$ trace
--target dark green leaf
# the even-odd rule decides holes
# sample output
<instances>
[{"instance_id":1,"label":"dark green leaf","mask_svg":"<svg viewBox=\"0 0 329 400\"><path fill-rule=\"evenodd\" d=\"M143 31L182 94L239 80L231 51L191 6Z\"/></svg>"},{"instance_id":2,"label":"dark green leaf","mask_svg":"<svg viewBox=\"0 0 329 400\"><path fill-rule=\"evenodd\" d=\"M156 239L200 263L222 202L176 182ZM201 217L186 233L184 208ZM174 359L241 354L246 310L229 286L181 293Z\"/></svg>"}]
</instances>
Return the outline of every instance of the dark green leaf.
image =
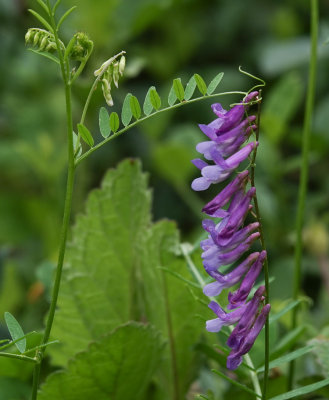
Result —
<instances>
[{"instance_id":1,"label":"dark green leaf","mask_svg":"<svg viewBox=\"0 0 329 400\"><path fill-rule=\"evenodd\" d=\"M156 88L153 86L151 87L150 87L147 93L144 101L143 108L144 114L148 116L152 112L153 108L150 98L150 91Z\"/></svg>"},{"instance_id":2,"label":"dark green leaf","mask_svg":"<svg viewBox=\"0 0 329 400\"><path fill-rule=\"evenodd\" d=\"M74 6L72 7L68 10L65 13L60 19L57 25L57 29L58 31L60 27L65 20L77 7L78 6Z\"/></svg>"},{"instance_id":3,"label":"dark green leaf","mask_svg":"<svg viewBox=\"0 0 329 400\"><path fill-rule=\"evenodd\" d=\"M130 107L132 114L137 121L141 116L141 108L138 99L134 96L132 95L130 98Z\"/></svg>"},{"instance_id":4,"label":"dark green leaf","mask_svg":"<svg viewBox=\"0 0 329 400\"><path fill-rule=\"evenodd\" d=\"M194 78L196 82L198 88L202 95L206 95L207 91L207 87L202 77L198 74L194 74Z\"/></svg>"},{"instance_id":5,"label":"dark green leaf","mask_svg":"<svg viewBox=\"0 0 329 400\"><path fill-rule=\"evenodd\" d=\"M70 362L67 370L57 372L50 376L42 387L39 396L40 400L71 400L92 399L103 400L107 399L116 400L130 399L139 400L145 400L146 390L160 361L161 351L163 347L159 339L159 335L149 326L132 322L119 328L112 333L89 345L87 351L81 352Z\"/></svg>"},{"instance_id":6,"label":"dark green leaf","mask_svg":"<svg viewBox=\"0 0 329 400\"><path fill-rule=\"evenodd\" d=\"M47 14L49 14L49 11L47 5L41 0L37 0L38 4L42 7Z\"/></svg>"},{"instance_id":7,"label":"dark green leaf","mask_svg":"<svg viewBox=\"0 0 329 400\"><path fill-rule=\"evenodd\" d=\"M8 329L13 340L14 341L15 341L24 336L24 334L23 330L18 322L12 314L8 312L5 312L4 316ZM15 344L18 350L22 353L26 350L26 338L23 338L23 339L16 342Z\"/></svg>"},{"instance_id":8,"label":"dark green leaf","mask_svg":"<svg viewBox=\"0 0 329 400\"><path fill-rule=\"evenodd\" d=\"M286 400L309 393L313 392L325 386L329 385L329 378L327 378L316 383L305 386L291 391L272 398L269 400Z\"/></svg>"},{"instance_id":9,"label":"dark green leaf","mask_svg":"<svg viewBox=\"0 0 329 400\"><path fill-rule=\"evenodd\" d=\"M152 105L155 110L159 110L161 106L161 101L160 97L157 92L155 88L150 90L150 100Z\"/></svg>"},{"instance_id":10,"label":"dark green leaf","mask_svg":"<svg viewBox=\"0 0 329 400\"><path fill-rule=\"evenodd\" d=\"M94 145L94 140L90 132L84 125L79 123L77 126L78 127L78 131L81 137L85 142L87 144L91 147Z\"/></svg>"},{"instance_id":11,"label":"dark green leaf","mask_svg":"<svg viewBox=\"0 0 329 400\"><path fill-rule=\"evenodd\" d=\"M54 55L50 53L36 50L37 49L29 48L28 49L28 50L33 52L37 54L45 57L53 61L58 64L60 64L60 62L58 58Z\"/></svg>"},{"instance_id":12,"label":"dark green leaf","mask_svg":"<svg viewBox=\"0 0 329 400\"><path fill-rule=\"evenodd\" d=\"M210 95L213 93L221 81L225 73L221 72L213 78L213 79L208 86L207 90L207 94Z\"/></svg>"},{"instance_id":13,"label":"dark green leaf","mask_svg":"<svg viewBox=\"0 0 329 400\"><path fill-rule=\"evenodd\" d=\"M118 130L120 123L118 115L116 112L112 112L110 116L109 122L111 130L114 132L116 132Z\"/></svg>"},{"instance_id":14,"label":"dark green leaf","mask_svg":"<svg viewBox=\"0 0 329 400\"><path fill-rule=\"evenodd\" d=\"M184 88L181 82L181 79L179 78L177 78L173 80L173 87L176 95L180 102L183 101L184 97Z\"/></svg>"},{"instance_id":15,"label":"dark green leaf","mask_svg":"<svg viewBox=\"0 0 329 400\"><path fill-rule=\"evenodd\" d=\"M53 33L53 30L50 24L39 14L35 11L31 9L28 9L29 12L38 19L41 24L48 29L49 32Z\"/></svg>"},{"instance_id":16,"label":"dark green leaf","mask_svg":"<svg viewBox=\"0 0 329 400\"><path fill-rule=\"evenodd\" d=\"M185 91L185 100L190 100L192 97L196 87L196 82L194 76L192 76L186 86Z\"/></svg>"},{"instance_id":17,"label":"dark green leaf","mask_svg":"<svg viewBox=\"0 0 329 400\"><path fill-rule=\"evenodd\" d=\"M125 127L129 124L132 118L132 113L130 105L130 99L132 95L131 93L128 93L125 98L124 101L122 109L121 118L122 122Z\"/></svg>"},{"instance_id":18,"label":"dark green leaf","mask_svg":"<svg viewBox=\"0 0 329 400\"><path fill-rule=\"evenodd\" d=\"M111 130L110 125L110 118L108 113L105 107L101 107L99 114L99 123L100 131L103 137L106 138L110 135Z\"/></svg>"},{"instance_id":19,"label":"dark green leaf","mask_svg":"<svg viewBox=\"0 0 329 400\"><path fill-rule=\"evenodd\" d=\"M270 324L281 318L282 316L291 310L299 304L301 303L301 301L300 299L292 301L288 304L281 310L277 313L273 315L269 318L269 322Z\"/></svg>"},{"instance_id":20,"label":"dark green leaf","mask_svg":"<svg viewBox=\"0 0 329 400\"><path fill-rule=\"evenodd\" d=\"M57 0L54 6L52 11L53 13L54 15L58 7L61 2L61 0Z\"/></svg>"},{"instance_id":21,"label":"dark green leaf","mask_svg":"<svg viewBox=\"0 0 329 400\"><path fill-rule=\"evenodd\" d=\"M283 356L274 360L269 363L269 368L273 368L290 361L298 358L306 354L311 351L314 347L314 345L309 345L298 349ZM264 370L264 366L263 366L259 368L258 367L257 372L263 372Z\"/></svg>"},{"instance_id":22,"label":"dark green leaf","mask_svg":"<svg viewBox=\"0 0 329 400\"><path fill-rule=\"evenodd\" d=\"M172 86L169 93L168 98L168 102L169 106L173 106L177 99L177 97L173 86Z\"/></svg>"}]
</instances>

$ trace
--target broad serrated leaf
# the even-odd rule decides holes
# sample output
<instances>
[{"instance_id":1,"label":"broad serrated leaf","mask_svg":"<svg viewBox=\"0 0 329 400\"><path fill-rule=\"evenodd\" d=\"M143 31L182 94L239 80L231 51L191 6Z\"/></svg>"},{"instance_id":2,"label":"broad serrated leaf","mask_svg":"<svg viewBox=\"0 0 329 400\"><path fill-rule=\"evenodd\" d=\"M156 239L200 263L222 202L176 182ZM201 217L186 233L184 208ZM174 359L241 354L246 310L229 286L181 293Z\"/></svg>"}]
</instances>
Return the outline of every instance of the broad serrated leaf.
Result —
<instances>
[{"instance_id":1,"label":"broad serrated leaf","mask_svg":"<svg viewBox=\"0 0 329 400\"><path fill-rule=\"evenodd\" d=\"M99 113L99 125L100 131L103 137L106 138L110 135L111 130L110 125L110 118L108 113L105 107L101 107Z\"/></svg>"},{"instance_id":2,"label":"broad serrated leaf","mask_svg":"<svg viewBox=\"0 0 329 400\"><path fill-rule=\"evenodd\" d=\"M159 110L161 106L161 99L155 88L152 88L150 91L150 101L152 105L155 110Z\"/></svg>"},{"instance_id":3,"label":"broad serrated leaf","mask_svg":"<svg viewBox=\"0 0 329 400\"><path fill-rule=\"evenodd\" d=\"M87 350L78 354L69 364L68 369L50 375L46 382L42 387L39 396L40 400L80 400L85 399L110 400L144 400L147 387L160 360L161 351L163 347L159 339L159 335L150 326L134 323L130 323L119 328L111 334L104 337L99 341L90 345Z\"/></svg>"},{"instance_id":4,"label":"broad serrated leaf","mask_svg":"<svg viewBox=\"0 0 329 400\"><path fill-rule=\"evenodd\" d=\"M118 114L115 112L111 112L109 122L111 130L115 133L118 130L120 123Z\"/></svg>"},{"instance_id":5,"label":"broad serrated leaf","mask_svg":"<svg viewBox=\"0 0 329 400\"><path fill-rule=\"evenodd\" d=\"M329 385L329 378L327 378L316 383L305 386L285 393L271 398L270 400L286 400L309 393L313 392L319 389L328 385Z\"/></svg>"},{"instance_id":6,"label":"broad serrated leaf","mask_svg":"<svg viewBox=\"0 0 329 400\"><path fill-rule=\"evenodd\" d=\"M88 200L86 213L78 217L68 249L64 274L58 301L58 309L52 332L53 337L61 337L61 344L47 350L52 356L55 365L65 365L76 352L81 351L92 341L97 340L119 324L132 320L146 320L160 331L166 342L165 353L155 380L169 399L174 397L173 367L180 381L179 398L184 398L196 374L197 362L197 353L191 350L204 330L204 326L195 318L182 318L182 315L201 313L198 305L180 280L160 268L165 268L187 279L191 277L183 259L179 255L179 238L175 224L167 221L152 224L150 214L150 194L146 184L146 177L141 171L140 162L129 160L120 164L117 170L110 170L102 183L102 189L93 191ZM176 366L173 365L170 340L174 341L173 346L179 350L176 355ZM168 335L168 314L171 321L171 335Z\"/></svg>"},{"instance_id":7,"label":"broad serrated leaf","mask_svg":"<svg viewBox=\"0 0 329 400\"><path fill-rule=\"evenodd\" d=\"M128 93L125 98L123 103L121 117L122 122L125 127L129 124L132 118L132 113L130 105L130 99L132 95L131 93Z\"/></svg>"},{"instance_id":8,"label":"broad serrated leaf","mask_svg":"<svg viewBox=\"0 0 329 400\"><path fill-rule=\"evenodd\" d=\"M190 100L192 97L196 87L196 82L194 76L192 76L188 82L185 89L185 100Z\"/></svg>"},{"instance_id":9,"label":"broad serrated leaf","mask_svg":"<svg viewBox=\"0 0 329 400\"><path fill-rule=\"evenodd\" d=\"M5 312L4 316L8 329L13 340L14 341L18 340L20 338L24 336L24 334L23 330L18 322L12 314L8 312ZM20 353L24 353L26 349L26 338L22 338L24 339L15 342L15 345L20 352Z\"/></svg>"},{"instance_id":10,"label":"broad serrated leaf","mask_svg":"<svg viewBox=\"0 0 329 400\"><path fill-rule=\"evenodd\" d=\"M51 26L42 16L32 9L28 9L29 12L37 19L38 19L41 24L45 26L44 27L48 29L49 32L53 33L53 28Z\"/></svg>"},{"instance_id":11,"label":"broad serrated leaf","mask_svg":"<svg viewBox=\"0 0 329 400\"><path fill-rule=\"evenodd\" d=\"M87 127L86 127L82 124L79 123L77 126L78 127L78 131L81 137L85 142L87 144L91 147L94 145L94 140L91 133L90 132Z\"/></svg>"},{"instance_id":12,"label":"broad serrated leaf","mask_svg":"<svg viewBox=\"0 0 329 400\"><path fill-rule=\"evenodd\" d=\"M50 53L36 50L37 49L29 48L28 49L28 50L42 56L51 60L58 64L60 64L60 62L58 58L54 55Z\"/></svg>"},{"instance_id":13,"label":"broad serrated leaf","mask_svg":"<svg viewBox=\"0 0 329 400\"><path fill-rule=\"evenodd\" d=\"M184 94L185 96L184 89L184 88L181 82L181 79L179 78L177 78L173 80L173 87L176 95L180 102L184 100Z\"/></svg>"},{"instance_id":14,"label":"broad serrated leaf","mask_svg":"<svg viewBox=\"0 0 329 400\"><path fill-rule=\"evenodd\" d=\"M274 368L278 366L300 357L306 354L316 347L313 345L309 345L298 349L283 356L274 360L269 363L269 368ZM263 366L259 368L258 367L257 372L263 372L264 370L264 366Z\"/></svg>"},{"instance_id":15,"label":"broad serrated leaf","mask_svg":"<svg viewBox=\"0 0 329 400\"><path fill-rule=\"evenodd\" d=\"M145 115L150 115L153 109L153 107L150 98L150 91L156 88L153 86L151 87L150 87L146 95L143 106L143 110Z\"/></svg>"},{"instance_id":16,"label":"broad serrated leaf","mask_svg":"<svg viewBox=\"0 0 329 400\"><path fill-rule=\"evenodd\" d=\"M141 108L138 99L134 96L132 95L130 98L130 107L132 114L137 121L141 116Z\"/></svg>"},{"instance_id":17,"label":"broad serrated leaf","mask_svg":"<svg viewBox=\"0 0 329 400\"><path fill-rule=\"evenodd\" d=\"M202 77L198 74L194 74L194 78L196 82L196 84L198 88L202 95L206 95L207 91L207 87L205 82Z\"/></svg>"},{"instance_id":18,"label":"broad serrated leaf","mask_svg":"<svg viewBox=\"0 0 329 400\"><path fill-rule=\"evenodd\" d=\"M173 106L177 99L177 97L173 86L172 86L169 93L168 98L168 102L169 106Z\"/></svg>"},{"instance_id":19,"label":"broad serrated leaf","mask_svg":"<svg viewBox=\"0 0 329 400\"><path fill-rule=\"evenodd\" d=\"M207 90L207 94L210 95L213 93L221 81L225 73L221 72L213 78L213 79L208 86Z\"/></svg>"}]
</instances>

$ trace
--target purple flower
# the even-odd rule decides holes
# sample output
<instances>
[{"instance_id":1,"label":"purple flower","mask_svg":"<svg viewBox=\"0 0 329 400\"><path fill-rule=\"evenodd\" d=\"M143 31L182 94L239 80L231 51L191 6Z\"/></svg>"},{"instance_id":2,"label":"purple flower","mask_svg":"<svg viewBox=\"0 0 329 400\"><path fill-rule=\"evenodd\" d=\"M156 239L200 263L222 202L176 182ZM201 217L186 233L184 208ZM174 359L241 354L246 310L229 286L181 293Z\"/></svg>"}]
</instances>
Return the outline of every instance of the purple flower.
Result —
<instances>
[{"instance_id":1,"label":"purple flower","mask_svg":"<svg viewBox=\"0 0 329 400\"><path fill-rule=\"evenodd\" d=\"M206 321L206 329L210 332L218 332L221 330L222 326L226 326L231 325L239 321L244 312L245 308L246 307L242 307L229 313L227 313L220 307L218 303L211 301L209 304L209 308L216 314L218 318Z\"/></svg>"},{"instance_id":2,"label":"purple flower","mask_svg":"<svg viewBox=\"0 0 329 400\"><path fill-rule=\"evenodd\" d=\"M227 359L227 368L233 370L237 368L242 362L242 356L248 352L252 347L255 341L263 327L265 323L271 307L270 304L265 305L256 319L253 326L248 331L241 341L237 350L233 349Z\"/></svg>"}]
</instances>

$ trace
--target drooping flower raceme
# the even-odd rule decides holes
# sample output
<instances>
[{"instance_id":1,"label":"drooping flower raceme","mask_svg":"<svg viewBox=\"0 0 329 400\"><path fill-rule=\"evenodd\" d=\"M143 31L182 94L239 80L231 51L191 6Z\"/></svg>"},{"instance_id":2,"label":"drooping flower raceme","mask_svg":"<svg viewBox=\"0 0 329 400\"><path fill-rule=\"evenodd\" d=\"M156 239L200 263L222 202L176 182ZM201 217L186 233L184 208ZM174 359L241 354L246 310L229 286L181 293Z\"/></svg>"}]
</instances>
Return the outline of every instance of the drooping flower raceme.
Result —
<instances>
[{"instance_id":1,"label":"drooping flower raceme","mask_svg":"<svg viewBox=\"0 0 329 400\"><path fill-rule=\"evenodd\" d=\"M244 222L252 207L251 202L257 190L253 187L246 190L250 173L246 170L238 173L235 177L215 198L205 205L202 211L211 217L220 218L220 222L215 223L213 219L204 219L202 226L209 236L201 244L203 264L206 271L214 281L206 285L203 290L205 295L211 297L219 295L224 289L228 289L240 283L239 289L228 293L228 313L215 301L210 302L209 307L215 314L217 318L207 321L206 329L211 332L218 332L224 326L237 324L228 339L227 344L232 349L227 361L227 368L234 370L242 363L242 356L250 350L264 325L270 309L270 304L264 305L265 286L260 286L250 300L250 294L267 256L266 251L254 252L249 255L235 267L225 274L220 271L221 267L237 262L260 236L258 221L244 226ZM258 146L258 142L251 142L241 147L246 142L253 131L257 128L255 124L256 116L249 116L245 119L245 113L250 101L257 98L258 92L252 92L245 97L244 101L227 111L218 103L211 106L217 117L214 121L207 125L199 125L200 129L210 140L199 143L196 148L211 164L201 159L192 160L193 164L201 170L201 177L195 179L192 183L192 188L197 191L206 190L210 185L225 181L253 151Z\"/></svg>"}]
</instances>

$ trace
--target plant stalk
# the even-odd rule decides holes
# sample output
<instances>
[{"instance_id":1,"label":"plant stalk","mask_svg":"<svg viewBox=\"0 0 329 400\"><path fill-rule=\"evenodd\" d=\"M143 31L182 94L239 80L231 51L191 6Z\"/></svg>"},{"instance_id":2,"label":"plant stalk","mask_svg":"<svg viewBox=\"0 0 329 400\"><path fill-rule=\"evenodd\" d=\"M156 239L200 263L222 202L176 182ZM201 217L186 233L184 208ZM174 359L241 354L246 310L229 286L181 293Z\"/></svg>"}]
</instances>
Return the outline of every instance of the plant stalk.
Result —
<instances>
[{"instance_id":1,"label":"plant stalk","mask_svg":"<svg viewBox=\"0 0 329 400\"><path fill-rule=\"evenodd\" d=\"M303 228L308 177L309 161L309 155L311 128L312 116L314 105L316 78L317 56L318 24L318 0L310 0L311 14L311 49L307 96L305 106L305 114L303 127L302 146L302 160L299 187L296 223L296 240L293 285L293 299L297 300L300 294L301 280L301 276L302 252L303 248L302 233ZM295 370L295 361L291 360L289 368L288 383L288 390L292 390ZM295 329L297 325L297 320L299 307L297 305L292 312L291 325L291 330Z\"/></svg>"}]
</instances>

